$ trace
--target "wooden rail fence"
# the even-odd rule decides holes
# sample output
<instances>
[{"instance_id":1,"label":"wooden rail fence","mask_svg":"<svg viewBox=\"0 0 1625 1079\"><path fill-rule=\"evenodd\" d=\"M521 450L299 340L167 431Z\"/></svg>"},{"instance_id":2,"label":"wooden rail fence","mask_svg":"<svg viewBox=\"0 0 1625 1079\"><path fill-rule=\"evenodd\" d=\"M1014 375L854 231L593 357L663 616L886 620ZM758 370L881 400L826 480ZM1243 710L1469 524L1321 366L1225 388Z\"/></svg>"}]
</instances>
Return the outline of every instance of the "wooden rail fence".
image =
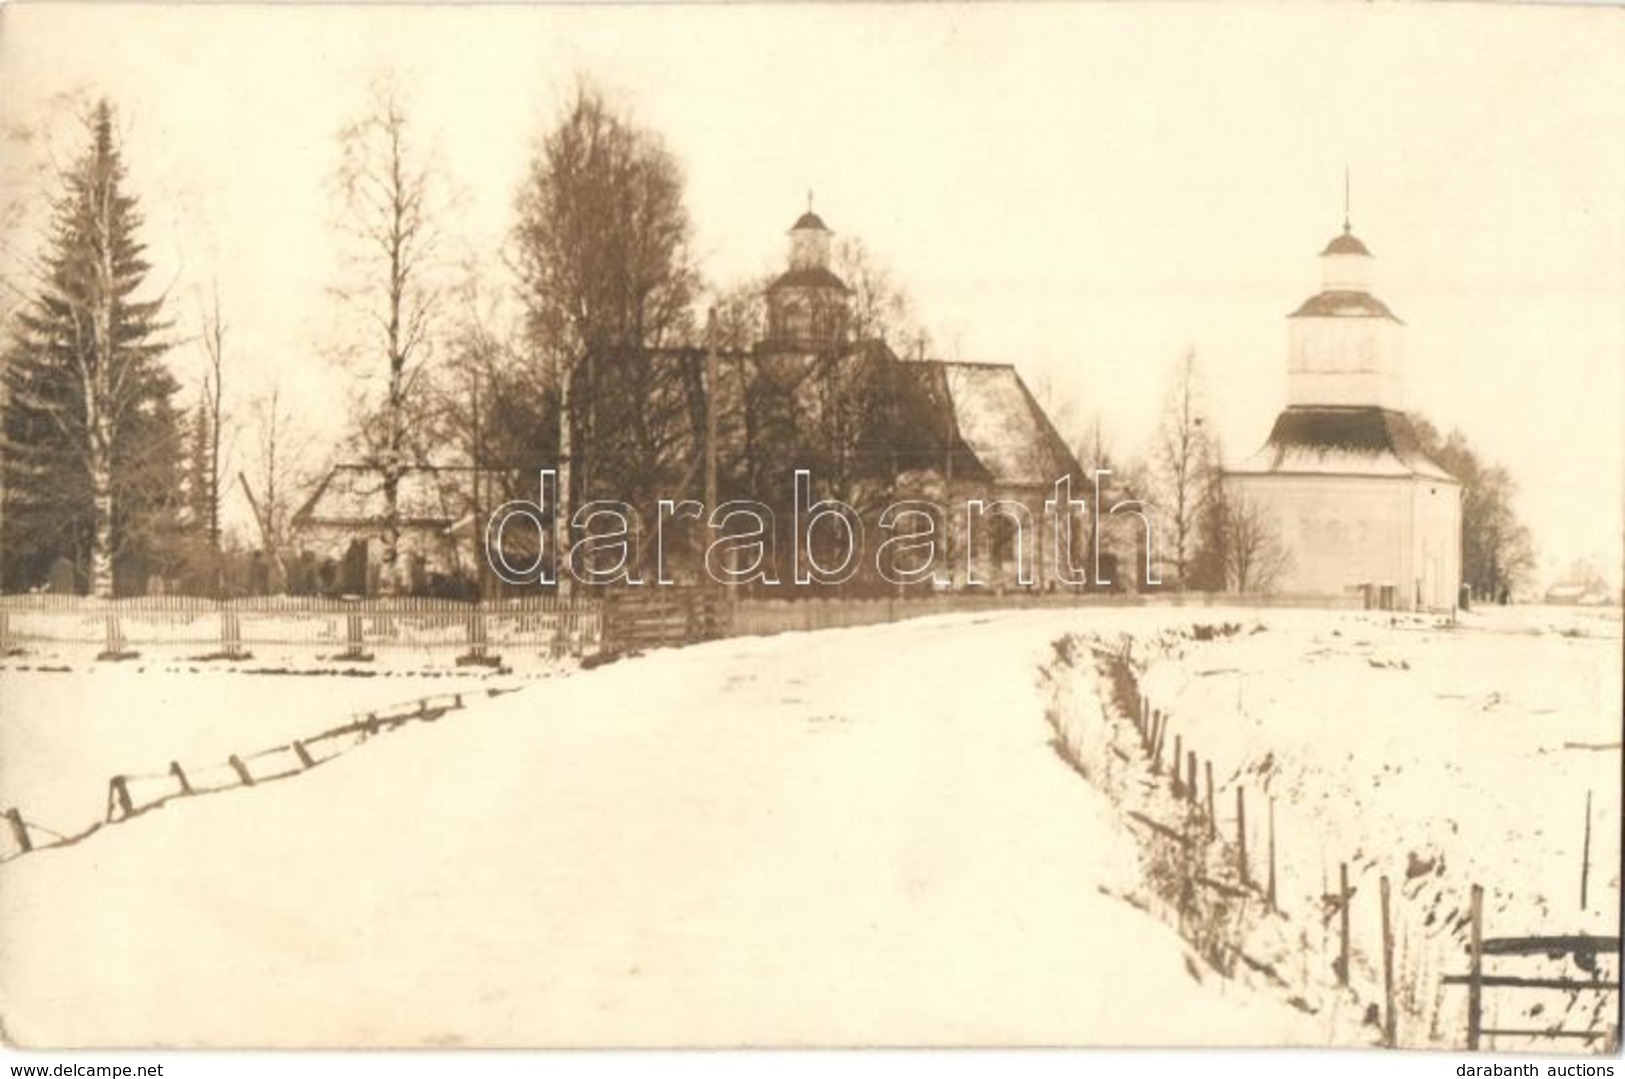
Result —
<instances>
[{"instance_id":1,"label":"wooden rail fence","mask_svg":"<svg viewBox=\"0 0 1625 1079\"><path fill-rule=\"evenodd\" d=\"M303 738L245 754L230 753L222 763L187 768L172 760L163 771L117 774L109 778L103 819L77 834L65 835L28 820L15 806L2 813L18 849L0 862L36 851L76 844L106 826L121 823L178 799L257 785L299 775L357 747L373 737L412 722L431 722L465 706L462 692L422 698L389 711L377 710L351 716L345 722Z\"/></svg>"}]
</instances>

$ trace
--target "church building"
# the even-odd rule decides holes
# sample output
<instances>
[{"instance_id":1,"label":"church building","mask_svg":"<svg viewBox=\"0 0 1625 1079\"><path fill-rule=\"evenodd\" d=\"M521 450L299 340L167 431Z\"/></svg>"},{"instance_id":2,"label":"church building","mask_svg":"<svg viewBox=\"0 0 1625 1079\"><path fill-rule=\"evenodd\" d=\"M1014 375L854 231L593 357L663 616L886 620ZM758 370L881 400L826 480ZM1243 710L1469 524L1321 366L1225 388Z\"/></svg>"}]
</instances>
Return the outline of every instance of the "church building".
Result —
<instances>
[{"instance_id":1,"label":"church building","mask_svg":"<svg viewBox=\"0 0 1625 1079\"><path fill-rule=\"evenodd\" d=\"M1345 221L1343 231L1321 251L1322 287L1288 317L1288 399L1262 449L1224 477L1227 496L1242 511L1257 514L1285 554L1273 591L1331 596L1360 596L1368 607L1418 610L1454 608L1461 575L1461 487L1457 480L1424 452L1405 407L1401 349L1404 324L1371 290L1374 257Z\"/></svg>"}]
</instances>

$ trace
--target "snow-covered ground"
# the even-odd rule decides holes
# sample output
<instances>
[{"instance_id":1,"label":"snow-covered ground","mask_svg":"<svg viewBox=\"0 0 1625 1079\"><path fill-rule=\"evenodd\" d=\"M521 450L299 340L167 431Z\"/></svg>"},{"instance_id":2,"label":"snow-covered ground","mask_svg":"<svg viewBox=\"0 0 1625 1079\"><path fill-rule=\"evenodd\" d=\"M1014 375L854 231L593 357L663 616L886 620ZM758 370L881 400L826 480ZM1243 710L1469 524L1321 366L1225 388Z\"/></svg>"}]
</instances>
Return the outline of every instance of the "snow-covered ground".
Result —
<instances>
[{"instance_id":1,"label":"snow-covered ground","mask_svg":"<svg viewBox=\"0 0 1625 1079\"><path fill-rule=\"evenodd\" d=\"M0 811L16 806L27 821L46 831L36 840L44 843L52 832L72 836L104 817L109 779L114 775L164 774L175 760L190 774L224 766L229 754L248 755L337 727L353 714L392 709L424 697L462 694L472 699L491 689L521 684L520 678L475 669L456 675L410 673L389 668L307 676L265 675L202 666L174 667L84 661L67 670L18 669L16 662L0 670ZM151 782L149 793L174 790L173 779ZM15 850L10 834L0 834L0 856Z\"/></svg>"},{"instance_id":2,"label":"snow-covered ground","mask_svg":"<svg viewBox=\"0 0 1625 1079\"><path fill-rule=\"evenodd\" d=\"M1465 972L1470 887L1483 885L1485 936L1619 935L1622 643L1618 613L1525 608L1476 611L1453 626L1433 618L1275 612L1229 617L1222 611L1195 621L1220 633L1193 634L1191 623L1134 635L1132 654L1142 692L1168 717L1164 753L1171 758L1176 738L1213 768L1221 830L1234 828L1234 789L1245 785L1250 801L1248 846L1255 880L1265 874L1268 808L1274 802L1280 903L1318 957L1306 966L1329 982L1337 928L1324 898L1337 891L1339 865L1347 862L1354 890L1352 939L1355 988L1364 1001L1381 1000L1379 879L1391 879L1399 981L1405 992L1420 991L1399 1029L1402 1045L1460 1042L1466 994L1437 988L1441 974ZM1486 1025L1514 1029L1606 1029L1614 1012L1611 997L1494 993L1486 999ZM1500 973L1586 978L1586 970L1536 959Z\"/></svg>"},{"instance_id":3,"label":"snow-covered ground","mask_svg":"<svg viewBox=\"0 0 1625 1079\"><path fill-rule=\"evenodd\" d=\"M1203 972L1171 930L1117 897L1138 887L1135 845L1110 806L1052 753L1036 684L1036 664L1076 612L927 619L898 625L727 642L649 656L550 681L396 733L285 783L178 801L68 848L39 852L0 866L0 920L7 936L0 1005L10 1035L25 1043L568 1045L771 1044L1272 1044L1319 1039L1301 1013Z\"/></svg>"},{"instance_id":4,"label":"snow-covered ground","mask_svg":"<svg viewBox=\"0 0 1625 1079\"><path fill-rule=\"evenodd\" d=\"M1123 608L944 616L884 626L717 642L533 683L432 724L410 725L288 782L176 801L72 846L0 864L0 1019L22 1043L278 1045L1327 1044L1348 1028L1287 1006L1284 993L1222 979L1151 914L1123 898L1144 895L1139 844L1117 809L1052 750L1040 670L1064 634L1133 635L1151 693L1220 774L1246 772L1281 801L1282 895L1301 914L1339 858L1404 877L1410 851L1444 853L1451 888L1477 879L1496 897L1542 894L1552 923L1536 920L1540 905L1492 906L1492 931L1603 930L1610 917L1577 911L1578 794L1593 789L1598 823L1619 817L1619 751L1563 747L1619 740L1619 622L1567 613L1484 611L1455 629L1358 613ZM371 705L337 698L374 680L258 678L240 683L278 717L267 744L341 713ZM1617 832L1594 834L1593 906L1618 910ZM183 753L143 708L129 729L159 766ZM177 713L196 714L222 692L177 676ZM1227 622L1265 631L1195 643L1190 626ZM31 694L0 674L6 710Z\"/></svg>"}]
</instances>

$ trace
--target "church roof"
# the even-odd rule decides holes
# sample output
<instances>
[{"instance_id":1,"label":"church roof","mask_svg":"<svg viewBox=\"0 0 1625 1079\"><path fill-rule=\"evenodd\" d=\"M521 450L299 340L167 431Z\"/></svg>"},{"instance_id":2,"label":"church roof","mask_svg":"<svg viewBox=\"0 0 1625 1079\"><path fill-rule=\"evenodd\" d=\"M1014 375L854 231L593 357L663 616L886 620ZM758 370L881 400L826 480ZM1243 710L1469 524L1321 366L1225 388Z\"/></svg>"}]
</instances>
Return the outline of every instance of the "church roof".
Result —
<instances>
[{"instance_id":1,"label":"church roof","mask_svg":"<svg viewBox=\"0 0 1625 1079\"><path fill-rule=\"evenodd\" d=\"M1427 455L1409 416L1402 412L1371 406L1294 406L1279 414L1266 444L1243 465L1230 471L1234 474L1308 474L1389 477L1420 477L1456 483L1455 477Z\"/></svg>"},{"instance_id":2,"label":"church roof","mask_svg":"<svg viewBox=\"0 0 1625 1079\"><path fill-rule=\"evenodd\" d=\"M1348 290L1325 290L1304 301L1289 317L1376 317L1401 322L1384 303L1364 291Z\"/></svg>"},{"instance_id":3,"label":"church roof","mask_svg":"<svg viewBox=\"0 0 1625 1079\"><path fill-rule=\"evenodd\" d=\"M830 231L820 217L810 210L800 216L792 227L792 231L807 229L814 229L824 231Z\"/></svg>"},{"instance_id":4,"label":"church roof","mask_svg":"<svg viewBox=\"0 0 1625 1079\"><path fill-rule=\"evenodd\" d=\"M768 292L783 288L826 288L835 289L845 292L850 290L839 277L827 268L815 266L791 270L781 275L768 286Z\"/></svg>"},{"instance_id":5,"label":"church roof","mask_svg":"<svg viewBox=\"0 0 1625 1079\"><path fill-rule=\"evenodd\" d=\"M989 480L996 484L1051 487L1061 476L1081 476L1080 467L1012 364L927 361L924 365L938 370L959 440L981 465Z\"/></svg>"},{"instance_id":6,"label":"church roof","mask_svg":"<svg viewBox=\"0 0 1625 1079\"><path fill-rule=\"evenodd\" d=\"M1345 231L1331 240L1321 253L1322 256L1344 254L1364 255L1369 257L1371 253L1361 241L1345 228Z\"/></svg>"}]
</instances>

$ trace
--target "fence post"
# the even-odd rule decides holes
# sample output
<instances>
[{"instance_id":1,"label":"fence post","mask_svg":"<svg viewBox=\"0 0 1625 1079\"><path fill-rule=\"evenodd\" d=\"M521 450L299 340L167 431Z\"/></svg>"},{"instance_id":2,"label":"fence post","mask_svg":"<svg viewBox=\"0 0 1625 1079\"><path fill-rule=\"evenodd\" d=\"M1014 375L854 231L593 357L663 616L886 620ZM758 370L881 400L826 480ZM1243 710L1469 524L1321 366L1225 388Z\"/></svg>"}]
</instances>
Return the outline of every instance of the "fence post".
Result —
<instances>
[{"instance_id":1,"label":"fence post","mask_svg":"<svg viewBox=\"0 0 1625 1079\"><path fill-rule=\"evenodd\" d=\"M1589 856L1592 827L1592 791L1588 790L1586 800L1586 816L1584 830L1581 879L1580 888L1580 902L1582 913L1588 908Z\"/></svg>"},{"instance_id":2,"label":"fence post","mask_svg":"<svg viewBox=\"0 0 1625 1079\"><path fill-rule=\"evenodd\" d=\"M221 609L221 621L222 653L226 658L233 659L241 658L241 629L238 613L229 609Z\"/></svg>"},{"instance_id":3,"label":"fence post","mask_svg":"<svg viewBox=\"0 0 1625 1079\"><path fill-rule=\"evenodd\" d=\"M1217 836L1217 824L1214 785L1211 758L1204 762L1206 793L1207 814L1209 825L1209 837Z\"/></svg>"},{"instance_id":4,"label":"fence post","mask_svg":"<svg viewBox=\"0 0 1625 1079\"><path fill-rule=\"evenodd\" d=\"M1268 856L1267 901L1268 909L1271 913L1278 911L1277 894L1277 871L1275 821L1275 799L1272 795L1269 800L1268 813L1268 829L1267 846Z\"/></svg>"},{"instance_id":5,"label":"fence post","mask_svg":"<svg viewBox=\"0 0 1625 1079\"><path fill-rule=\"evenodd\" d=\"M28 831L19 809L12 807L6 811L5 815L10 824L13 833L20 850L25 853L33 849Z\"/></svg>"},{"instance_id":6,"label":"fence post","mask_svg":"<svg viewBox=\"0 0 1625 1079\"><path fill-rule=\"evenodd\" d=\"M182 794L189 795L193 793L187 777L178 761L171 761L170 766L170 773L177 779Z\"/></svg>"},{"instance_id":7,"label":"fence post","mask_svg":"<svg viewBox=\"0 0 1625 1079\"><path fill-rule=\"evenodd\" d=\"M109 793L106 820L110 822L114 819L113 814L115 807L120 811L123 817L131 816L134 812L133 804L128 791L127 782L123 775L114 775L109 782Z\"/></svg>"},{"instance_id":8,"label":"fence post","mask_svg":"<svg viewBox=\"0 0 1625 1079\"><path fill-rule=\"evenodd\" d=\"M1244 889L1250 884L1247 850L1247 843L1244 786L1238 784L1236 792L1238 866L1240 883Z\"/></svg>"},{"instance_id":9,"label":"fence post","mask_svg":"<svg viewBox=\"0 0 1625 1079\"><path fill-rule=\"evenodd\" d=\"M253 777L241 759L237 755L233 754L228 757L228 762L236 773L244 786L250 786L254 785Z\"/></svg>"},{"instance_id":10,"label":"fence post","mask_svg":"<svg viewBox=\"0 0 1625 1079\"><path fill-rule=\"evenodd\" d=\"M488 630L486 612L482 609L477 609L469 613L466 623L466 631L468 650L464 655L457 657L456 662L458 666L476 665L481 666L496 666L488 651Z\"/></svg>"},{"instance_id":11,"label":"fence post","mask_svg":"<svg viewBox=\"0 0 1625 1079\"><path fill-rule=\"evenodd\" d=\"M1390 1048L1395 1048L1397 1041L1397 1022L1393 976L1393 958L1394 944L1390 908L1390 879L1385 875L1380 879L1380 890L1385 1004L1384 1027L1385 1044Z\"/></svg>"},{"instance_id":12,"label":"fence post","mask_svg":"<svg viewBox=\"0 0 1625 1079\"><path fill-rule=\"evenodd\" d=\"M295 739L291 744L291 746L304 769L314 768L315 762L301 740Z\"/></svg>"},{"instance_id":13,"label":"fence post","mask_svg":"<svg viewBox=\"0 0 1625 1079\"><path fill-rule=\"evenodd\" d=\"M1170 771L1172 786L1172 791L1176 799L1180 798L1184 795L1181 786L1181 773L1184 754L1182 742L1182 735L1176 735L1173 754L1171 761Z\"/></svg>"},{"instance_id":14,"label":"fence post","mask_svg":"<svg viewBox=\"0 0 1625 1079\"><path fill-rule=\"evenodd\" d=\"M1350 984L1350 911L1351 895L1348 878L1348 866L1346 862L1340 864L1339 874L1340 888L1339 896L1340 922L1339 984L1345 988Z\"/></svg>"},{"instance_id":15,"label":"fence post","mask_svg":"<svg viewBox=\"0 0 1625 1079\"><path fill-rule=\"evenodd\" d=\"M97 659L110 659L115 660L125 658L130 654L127 648L127 643L123 635L118 613L109 612L105 619L105 650Z\"/></svg>"},{"instance_id":16,"label":"fence post","mask_svg":"<svg viewBox=\"0 0 1625 1079\"><path fill-rule=\"evenodd\" d=\"M1198 805L1197 762L1195 750L1188 750L1187 755L1187 775L1186 792L1188 802L1193 806Z\"/></svg>"},{"instance_id":17,"label":"fence post","mask_svg":"<svg viewBox=\"0 0 1625 1079\"><path fill-rule=\"evenodd\" d=\"M1468 990L1468 1051L1479 1050L1482 1020L1482 886L1474 884L1471 890L1470 923L1471 928L1470 945L1470 960Z\"/></svg>"},{"instance_id":18,"label":"fence post","mask_svg":"<svg viewBox=\"0 0 1625 1079\"><path fill-rule=\"evenodd\" d=\"M9 628L9 612L0 609L0 657L10 656L13 651Z\"/></svg>"}]
</instances>

